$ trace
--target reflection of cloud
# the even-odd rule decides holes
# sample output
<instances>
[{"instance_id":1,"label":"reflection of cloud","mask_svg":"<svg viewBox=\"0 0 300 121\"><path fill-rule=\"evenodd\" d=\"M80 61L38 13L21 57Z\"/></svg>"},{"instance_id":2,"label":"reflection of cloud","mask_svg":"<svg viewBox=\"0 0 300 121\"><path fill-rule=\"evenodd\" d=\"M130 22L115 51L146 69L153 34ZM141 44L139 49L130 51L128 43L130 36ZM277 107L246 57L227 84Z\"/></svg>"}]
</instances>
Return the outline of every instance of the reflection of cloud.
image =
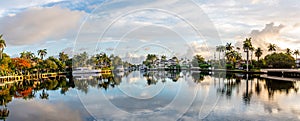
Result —
<instances>
[{"instance_id":1,"label":"reflection of cloud","mask_svg":"<svg viewBox=\"0 0 300 121\"><path fill-rule=\"evenodd\" d=\"M34 100L28 100L20 102L17 99L15 103L15 104L9 107L11 111L12 112L8 118L8 120L18 120L27 121L25 120L31 121L35 120L42 121L71 121L79 121L83 119L80 116L80 111L78 110L76 111L69 108L65 106L66 105L61 103L59 104L52 104L40 101Z\"/></svg>"},{"instance_id":2,"label":"reflection of cloud","mask_svg":"<svg viewBox=\"0 0 300 121\"><path fill-rule=\"evenodd\" d=\"M128 83L131 84L136 82L141 78L137 77L131 77L127 79Z\"/></svg>"}]
</instances>

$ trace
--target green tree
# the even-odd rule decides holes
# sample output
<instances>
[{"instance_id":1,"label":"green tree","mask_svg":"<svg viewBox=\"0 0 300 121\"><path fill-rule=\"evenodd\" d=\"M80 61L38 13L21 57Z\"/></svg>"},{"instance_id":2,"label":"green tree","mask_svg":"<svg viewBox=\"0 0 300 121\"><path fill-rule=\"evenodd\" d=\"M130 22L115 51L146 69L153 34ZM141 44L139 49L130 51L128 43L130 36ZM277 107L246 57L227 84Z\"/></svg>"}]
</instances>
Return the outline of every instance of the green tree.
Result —
<instances>
[{"instance_id":1,"label":"green tree","mask_svg":"<svg viewBox=\"0 0 300 121\"><path fill-rule=\"evenodd\" d=\"M263 50L259 47L260 48L257 48L255 52L255 56L257 57L257 61L259 61L259 59L262 55L263 54Z\"/></svg>"},{"instance_id":2,"label":"green tree","mask_svg":"<svg viewBox=\"0 0 300 121\"><path fill-rule=\"evenodd\" d=\"M0 38L0 59L2 59L2 55L5 47L6 47L6 43L4 39L2 38L3 36L1 33Z\"/></svg>"},{"instance_id":3,"label":"green tree","mask_svg":"<svg viewBox=\"0 0 300 121\"><path fill-rule=\"evenodd\" d=\"M202 64L206 64L205 59L205 58L200 55L196 54L198 55L193 56L192 63L191 61L192 65L192 66L197 67L198 67Z\"/></svg>"},{"instance_id":4,"label":"green tree","mask_svg":"<svg viewBox=\"0 0 300 121\"><path fill-rule=\"evenodd\" d=\"M55 62L55 60L54 62L50 56L49 58L45 60L43 65L46 70L48 71L46 72L51 71L56 71L58 68L58 66Z\"/></svg>"},{"instance_id":5,"label":"green tree","mask_svg":"<svg viewBox=\"0 0 300 121\"><path fill-rule=\"evenodd\" d=\"M269 64L269 67L278 68L291 68L296 65L295 60L292 56L287 54L281 53L275 53L265 56L265 59L268 66Z\"/></svg>"},{"instance_id":6,"label":"green tree","mask_svg":"<svg viewBox=\"0 0 300 121\"><path fill-rule=\"evenodd\" d=\"M99 53L101 54L97 54L95 57L95 60L94 60L96 64L97 65L101 68L107 67L111 67L112 65L115 66L119 65L118 64L121 65L123 63L118 63L115 65L114 65L113 61L115 60L118 61L118 59L122 59L117 56L113 56L109 57L104 53Z\"/></svg>"},{"instance_id":7,"label":"green tree","mask_svg":"<svg viewBox=\"0 0 300 121\"><path fill-rule=\"evenodd\" d=\"M69 58L69 56L63 52L60 52L59 55L59 60L63 62L63 63L67 63L66 62Z\"/></svg>"},{"instance_id":8,"label":"green tree","mask_svg":"<svg viewBox=\"0 0 300 121\"><path fill-rule=\"evenodd\" d=\"M35 57L34 53L33 53L29 51L24 51L20 53L20 58L31 60Z\"/></svg>"},{"instance_id":9,"label":"green tree","mask_svg":"<svg viewBox=\"0 0 300 121\"><path fill-rule=\"evenodd\" d=\"M0 61L0 76L3 75L7 74L8 72L12 72L11 59L6 53L3 53L3 57Z\"/></svg>"},{"instance_id":10,"label":"green tree","mask_svg":"<svg viewBox=\"0 0 300 121\"><path fill-rule=\"evenodd\" d=\"M147 67L151 67L151 63L152 65L156 59L157 60L158 59L156 55L154 54L148 54L146 57L145 61L143 61L143 65L144 63Z\"/></svg>"},{"instance_id":11,"label":"green tree","mask_svg":"<svg viewBox=\"0 0 300 121\"><path fill-rule=\"evenodd\" d=\"M74 56L72 60L72 65L75 67L82 67L87 65L87 63L86 63L88 59L88 54L85 52L75 55Z\"/></svg>"},{"instance_id":12,"label":"green tree","mask_svg":"<svg viewBox=\"0 0 300 121\"><path fill-rule=\"evenodd\" d=\"M38 50L38 54L40 57L42 61L44 56L45 57L47 53L47 49L40 49L42 50Z\"/></svg>"},{"instance_id":13,"label":"green tree","mask_svg":"<svg viewBox=\"0 0 300 121\"><path fill-rule=\"evenodd\" d=\"M226 55L227 61L234 65L235 68L235 66L237 61L240 60L241 60L241 54L237 51L233 50L226 53Z\"/></svg>"}]
</instances>

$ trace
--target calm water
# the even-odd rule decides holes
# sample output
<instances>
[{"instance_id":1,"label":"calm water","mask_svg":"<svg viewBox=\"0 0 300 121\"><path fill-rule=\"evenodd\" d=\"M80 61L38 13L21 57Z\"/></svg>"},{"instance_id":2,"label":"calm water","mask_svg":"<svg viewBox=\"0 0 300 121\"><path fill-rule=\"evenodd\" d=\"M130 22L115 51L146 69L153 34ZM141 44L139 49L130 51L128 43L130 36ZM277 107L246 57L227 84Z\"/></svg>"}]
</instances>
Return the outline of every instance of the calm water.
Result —
<instances>
[{"instance_id":1,"label":"calm water","mask_svg":"<svg viewBox=\"0 0 300 121\"><path fill-rule=\"evenodd\" d=\"M87 75L79 75L69 79L63 77L50 80L45 80L38 84L32 81L24 82L21 84L13 84L2 87L1 96L1 109L7 108L9 112L6 120L57 120L61 121L66 120L165 120L264 120L300 120L300 95L298 91L300 86L299 81L290 81L268 80L260 78L256 75L248 75L248 80L246 75L238 74L230 74L220 73L212 74L184 72L177 73L163 72L158 72L142 73L138 71L128 73L122 73L111 75L107 75L90 77Z\"/></svg>"}]
</instances>

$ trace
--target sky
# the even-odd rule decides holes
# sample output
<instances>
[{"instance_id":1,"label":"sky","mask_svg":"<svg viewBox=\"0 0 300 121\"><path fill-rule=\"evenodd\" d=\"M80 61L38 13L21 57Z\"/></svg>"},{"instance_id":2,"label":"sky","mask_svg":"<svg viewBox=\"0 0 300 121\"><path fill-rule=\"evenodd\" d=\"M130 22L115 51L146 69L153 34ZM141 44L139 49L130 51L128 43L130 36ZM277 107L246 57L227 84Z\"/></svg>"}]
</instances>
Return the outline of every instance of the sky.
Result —
<instances>
[{"instance_id":1,"label":"sky","mask_svg":"<svg viewBox=\"0 0 300 121\"><path fill-rule=\"evenodd\" d=\"M248 37L252 38L254 47L262 47L264 54L268 54L266 46L270 43L276 44L279 51L284 51L287 47L293 50L300 49L300 2L296 0L288 0L284 1L276 0L230 0L226 1L222 0L175 0L171 1L167 0L141 0L137 1L127 0L49 0L0 0L0 33L2 33L7 45L4 51L13 57L17 57L23 51L30 51L36 53L37 50L46 48L48 52L47 56L57 56L59 52L64 52L73 55L86 51L91 55L102 52L121 56L125 60L139 63L147 53L151 53L161 55L165 55L168 57L175 56L183 58L185 57L189 58L196 54L200 54L206 58L211 59L215 57L215 47L222 44L231 43L236 47L241 47L243 40Z\"/></svg>"}]
</instances>

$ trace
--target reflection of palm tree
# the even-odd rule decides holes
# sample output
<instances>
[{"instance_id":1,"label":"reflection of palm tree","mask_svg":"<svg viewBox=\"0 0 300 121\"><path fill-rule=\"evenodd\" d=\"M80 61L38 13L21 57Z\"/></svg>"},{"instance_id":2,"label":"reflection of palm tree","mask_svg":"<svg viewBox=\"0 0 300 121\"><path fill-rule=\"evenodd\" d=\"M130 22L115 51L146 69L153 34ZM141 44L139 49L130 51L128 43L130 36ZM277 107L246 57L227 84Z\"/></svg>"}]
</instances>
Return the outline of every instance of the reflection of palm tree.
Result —
<instances>
[{"instance_id":1,"label":"reflection of palm tree","mask_svg":"<svg viewBox=\"0 0 300 121\"><path fill-rule=\"evenodd\" d=\"M44 89L40 95L40 98L43 99L48 99L49 95L47 92L46 93Z\"/></svg>"},{"instance_id":2,"label":"reflection of palm tree","mask_svg":"<svg viewBox=\"0 0 300 121\"><path fill-rule=\"evenodd\" d=\"M289 95L289 91L292 89L294 89L296 92L297 88L295 86L295 82L289 81L282 81L266 80L266 86L268 90L269 96L269 98L273 98L275 91L279 91L280 92L285 91L287 95L288 93Z\"/></svg>"},{"instance_id":3,"label":"reflection of palm tree","mask_svg":"<svg viewBox=\"0 0 300 121\"><path fill-rule=\"evenodd\" d=\"M200 73L192 73L192 77L195 83L199 83L203 81L204 79L204 75Z\"/></svg>"},{"instance_id":4,"label":"reflection of palm tree","mask_svg":"<svg viewBox=\"0 0 300 121\"><path fill-rule=\"evenodd\" d=\"M250 104L251 97L252 95L252 91L249 92L248 78L248 74L247 73L246 86L246 90L244 94L243 95L243 99L245 104Z\"/></svg>"},{"instance_id":5,"label":"reflection of palm tree","mask_svg":"<svg viewBox=\"0 0 300 121\"><path fill-rule=\"evenodd\" d=\"M3 106L1 110L0 108L0 119L4 120L8 117L9 113L9 110L8 110L6 105L4 105L4 108ZM2 101L2 104L4 104L4 98Z\"/></svg>"},{"instance_id":6,"label":"reflection of palm tree","mask_svg":"<svg viewBox=\"0 0 300 121\"><path fill-rule=\"evenodd\" d=\"M259 83L260 80L258 78L257 81L255 88L255 91L257 95L260 95L261 89L261 87Z\"/></svg>"}]
</instances>

